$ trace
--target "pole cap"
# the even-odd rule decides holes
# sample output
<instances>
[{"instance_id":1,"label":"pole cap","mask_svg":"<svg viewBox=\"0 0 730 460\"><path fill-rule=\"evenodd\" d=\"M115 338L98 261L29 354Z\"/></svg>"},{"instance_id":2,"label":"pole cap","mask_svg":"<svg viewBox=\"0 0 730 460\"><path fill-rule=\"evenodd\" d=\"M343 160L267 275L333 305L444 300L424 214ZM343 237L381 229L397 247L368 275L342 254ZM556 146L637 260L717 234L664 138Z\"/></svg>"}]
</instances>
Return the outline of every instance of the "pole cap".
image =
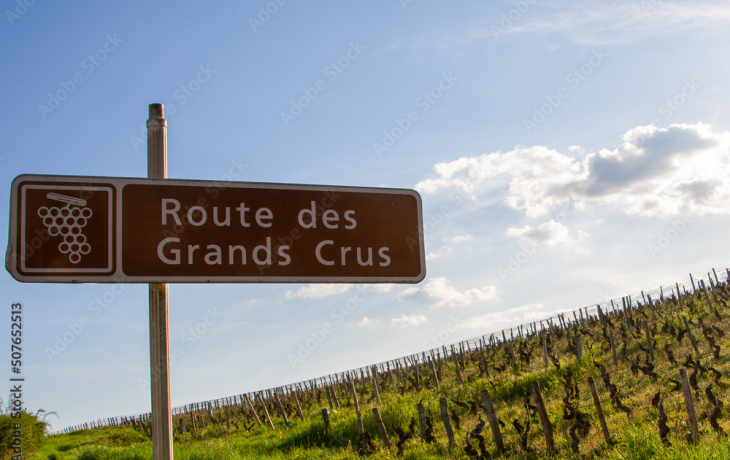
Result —
<instances>
[{"instance_id":1,"label":"pole cap","mask_svg":"<svg viewBox=\"0 0 730 460\"><path fill-rule=\"evenodd\" d=\"M163 104L159 103L152 103L154 104L149 104L149 117L150 119L155 118L163 118L164 120L164 108Z\"/></svg>"}]
</instances>

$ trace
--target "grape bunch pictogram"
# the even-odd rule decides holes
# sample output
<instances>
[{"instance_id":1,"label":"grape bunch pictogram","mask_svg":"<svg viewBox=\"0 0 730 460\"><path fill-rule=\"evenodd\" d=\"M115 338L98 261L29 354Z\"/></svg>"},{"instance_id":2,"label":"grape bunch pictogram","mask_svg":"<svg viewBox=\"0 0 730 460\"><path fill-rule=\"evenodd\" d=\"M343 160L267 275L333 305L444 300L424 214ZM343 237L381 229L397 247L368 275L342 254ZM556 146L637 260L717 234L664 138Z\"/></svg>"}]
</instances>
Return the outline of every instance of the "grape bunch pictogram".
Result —
<instances>
[{"instance_id":1,"label":"grape bunch pictogram","mask_svg":"<svg viewBox=\"0 0 730 460\"><path fill-rule=\"evenodd\" d=\"M59 245L59 251L64 254L68 254L69 261L74 264L80 263L81 255L89 254L91 247L87 242L86 236L82 234L82 230L87 224L93 213L91 209L85 205L88 203L84 200L51 192L47 194L47 198L67 204L62 207L42 207L38 209L38 213L51 236L62 236L63 240Z\"/></svg>"}]
</instances>

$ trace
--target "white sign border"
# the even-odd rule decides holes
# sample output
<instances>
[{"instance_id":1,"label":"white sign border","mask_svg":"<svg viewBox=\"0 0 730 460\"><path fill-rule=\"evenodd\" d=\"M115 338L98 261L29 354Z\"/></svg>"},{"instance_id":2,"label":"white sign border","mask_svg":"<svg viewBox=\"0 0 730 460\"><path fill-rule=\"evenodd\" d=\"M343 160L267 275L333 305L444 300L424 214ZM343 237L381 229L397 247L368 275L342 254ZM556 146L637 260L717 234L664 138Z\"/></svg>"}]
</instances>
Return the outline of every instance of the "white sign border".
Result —
<instances>
[{"instance_id":1,"label":"white sign border","mask_svg":"<svg viewBox=\"0 0 730 460\"><path fill-rule=\"evenodd\" d=\"M26 185L22 187L21 202L22 203L20 216L26 217L26 190L77 190L104 191L108 192L108 209L109 217L107 226L108 236L108 242L107 267L95 269L76 269L72 268L58 269L39 269L27 268L25 265L25 258L21 258L21 268L23 272L30 273L111 273L114 268L112 262L113 252L113 227L113 223L114 211L112 199L114 190L110 187L93 187L71 186ZM25 248L25 228L26 224L25 219L21 219L21 236L20 247Z\"/></svg>"},{"instance_id":2,"label":"white sign border","mask_svg":"<svg viewBox=\"0 0 730 460\"><path fill-rule=\"evenodd\" d=\"M244 182L168 179L154 179L88 176L65 176L24 174L16 177L11 186L10 226L8 236L9 240L6 256L6 268L15 279L22 282L43 283L174 283L197 284L212 283L216 284L233 283L249 284L260 283L369 283L417 284L426 277L425 245L423 223L422 198L417 191L409 189L362 187ZM202 277L172 276L162 279L145 276L130 276L123 274L121 257L122 251L122 191L124 186L134 184L155 184L159 185L222 188L244 188L311 191L411 195L416 199L418 219L418 238L421 273L413 277L305 277L263 276ZM18 272L17 259L13 245L17 239L17 198L19 183L28 181L69 182L81 183L92 188L95 183L111 184L114 188L117 212L116 233L116 266L112 276L66 276L62 275L50 276L26 276Z\"/></svg>"}]
</instances>

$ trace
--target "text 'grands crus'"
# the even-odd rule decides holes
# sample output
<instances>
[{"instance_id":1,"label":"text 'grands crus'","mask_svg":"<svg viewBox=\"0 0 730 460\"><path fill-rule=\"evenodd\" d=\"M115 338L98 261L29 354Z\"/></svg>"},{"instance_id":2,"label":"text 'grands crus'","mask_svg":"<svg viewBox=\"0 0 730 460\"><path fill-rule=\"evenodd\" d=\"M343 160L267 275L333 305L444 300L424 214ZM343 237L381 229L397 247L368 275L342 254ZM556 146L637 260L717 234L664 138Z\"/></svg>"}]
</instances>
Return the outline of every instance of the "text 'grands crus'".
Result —
<instances>
[{"instance_id":1,"label":"text 'grands crus'","mask_svg":"<svg viewBox=\"0 0 730 460\"><path fill-rule=\"evenodd\" d=\"M157 247L157 255L163 263L171 265L194 265L202 261L209 265L237 264L246 265L249 257L257 265L272 265L272 250L276 251L278 265L285 266L291 263L288 245L280 245L272 249L272 237L267 236L262 243L251 248L240 244L228 245L226 254L221 246L208 243L203 251L200 244L180 245L180 238L170 237L162 239ZM181 213L181 202L175 199L162 198L161 203L162 217L160 222L163 226L173 222L179 226L183 225L181 216L186 218L187 224L197 227L212 225L220 227L239 226L246 229L254 225L263 228L271 228L275 217L270 208L260 207L254 211L243 203L233 209L238 213L238 218L231 218L231 207L218 208L214 207L210 217L203 206L193 206ZM324 239L317 244L313 254L321 265L330 266L338 265L343 266L356 263L362 266L373 266L376 262L380 267L390 266L389 247L380 247L377 251L378 260L374 261L373 248L367 248L344 246L339 247L339 257L332 257L335 241L330 239ZM298 213L298 225L304 229L324 228L334 230L341 228L352 230L358 227L354 210L346 210L341 217L337 210L327 209L318 216L316 204L313 200L310 208L301 209Z\"/></svg>"}]
</instances>

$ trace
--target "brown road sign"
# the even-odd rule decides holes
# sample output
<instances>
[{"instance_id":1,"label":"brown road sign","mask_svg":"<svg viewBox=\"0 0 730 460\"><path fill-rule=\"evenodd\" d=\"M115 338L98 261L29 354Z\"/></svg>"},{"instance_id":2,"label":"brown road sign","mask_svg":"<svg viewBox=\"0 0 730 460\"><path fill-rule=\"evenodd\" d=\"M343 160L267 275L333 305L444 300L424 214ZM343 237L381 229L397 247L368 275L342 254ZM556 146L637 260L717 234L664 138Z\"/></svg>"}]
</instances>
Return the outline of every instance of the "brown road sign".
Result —
<instances>
[{"instance_id":1,"label":"brown road sign","mask_svg":"<svg viewBox=\"0 0 730 460\"><path fill-rule=\"evenodd\" d=\"M278 184L117 178L21 175L12 182L10 228L6 267L15 279L25 282L168 283L233 282L360 282L416 283L424 279L426 273L421 198L414 190Z\"/></svg>"}]
</instances>

